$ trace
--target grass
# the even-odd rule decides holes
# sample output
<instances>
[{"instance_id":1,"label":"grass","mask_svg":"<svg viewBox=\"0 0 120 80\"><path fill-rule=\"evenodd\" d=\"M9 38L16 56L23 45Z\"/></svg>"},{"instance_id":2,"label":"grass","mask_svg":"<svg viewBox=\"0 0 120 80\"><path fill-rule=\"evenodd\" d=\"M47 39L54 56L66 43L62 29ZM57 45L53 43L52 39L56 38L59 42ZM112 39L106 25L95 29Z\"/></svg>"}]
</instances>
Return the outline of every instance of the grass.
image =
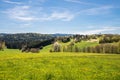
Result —
<instances>
[{"instance_id":1,"label":"grass","mask_svg":"<svg viewBox=\"0 0 120 80\"><path fill-rule=\"evenodd\" d=\"M99 45L99 43L97 42L92 42L82 41L74 44L76 45L74 46L77 46L81 49L85 47L88 47L91 46L89 47ZM46 46L40 51L44 53L45 52L50 52L48 51L52 48L52 44L47 46ZM61 46L62 49L64 45L65 46L69 45L72 40L69 42L65 43L59 42L59 43Z\"/></svg>"},{"instance_id":2,"label":"grass","mask_svg":"<svg viewBox=\"0 0 120 80\"><path fill-rule=\"evenodd\" d=\"M35 53L22 53L18 50L12 50L8 49L4 51L0 51L0 80L120 80L120 55L114 54L106 54L80 53L66 53L60 52L62 53L57 53L41 52L37 54Z\"/></svg>"},{"instance_id":3,"label":"grass","mask_svg":"<svg viewBox=\"0 0 120 80\"><path fill-rule=\"evenodd\" d=\"M75 44L75 45L79 46L81 49L85 47L89 47L99 45L99 43L97 42L89 42L83 41Z\"/></svg>"}]
</instances>

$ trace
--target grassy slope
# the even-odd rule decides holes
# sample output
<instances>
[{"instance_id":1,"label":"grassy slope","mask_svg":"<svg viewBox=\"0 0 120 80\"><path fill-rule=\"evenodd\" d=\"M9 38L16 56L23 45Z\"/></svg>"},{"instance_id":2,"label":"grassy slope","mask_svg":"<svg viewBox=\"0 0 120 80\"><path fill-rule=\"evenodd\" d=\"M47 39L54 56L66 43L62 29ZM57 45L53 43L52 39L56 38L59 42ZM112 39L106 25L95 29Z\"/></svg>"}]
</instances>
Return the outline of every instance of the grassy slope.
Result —
<instances>
[{"instance_id":1,"label":"grassy slope","mask_svg":"<svg viewBox=\"0 0 120 80\"><path fill-rule=\"evenodd\" d=\"M76 43L75 44L75 45L82 49L82 48L90 46L95 46L99 44L98 42L91 42L84 41ZM41 51L42 52L49 52L49 51L52 47L52 45L47 45L49 46L45 46ZM70 42L65 43L59 42L62 47L70 44Z\"/></svg>"},{"instance_id":2,"label":"grassy slope","mask_svg":"<svg viewBox=\"0 0 120 80\"><path fill-rule=\"evenodd\" d=\"M89 42L83 41L79 43L74 44L80 47L81 48L87 47L90 46L95 46L99 44L98 42Z\"/></svg>"},{"instance_id":3,"label":"grassy slope","mask_svg":"<svg viewBox=\"0 0 120 80\"><path fill-rule=\"evenodd\" d=\"M44 52L40 52L40 54L22 53L18 50L5 50L4 52L0 51L0 80L39 80L120 80L120 55L112 54L95 54L79 53L81 54L73 53L54 53Z\"/></svg>"}]
</instances>

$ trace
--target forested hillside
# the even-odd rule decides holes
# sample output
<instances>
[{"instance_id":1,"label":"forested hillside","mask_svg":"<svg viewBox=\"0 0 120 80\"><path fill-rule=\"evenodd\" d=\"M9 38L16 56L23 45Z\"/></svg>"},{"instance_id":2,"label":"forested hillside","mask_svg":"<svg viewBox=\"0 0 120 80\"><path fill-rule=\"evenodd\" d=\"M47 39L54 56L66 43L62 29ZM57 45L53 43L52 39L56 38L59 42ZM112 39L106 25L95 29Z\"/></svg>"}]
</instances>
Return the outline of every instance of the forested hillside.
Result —
<instances>
[{"instance_id":1,"label":"forested hillside","mask_svg":"<svg viewBox=\"0 0 120 80\"><path fill-rule=\"evenodd\" d=\"M95 53L120 53L120 35L116 34L99 34L87 35L83 35L75 34L77 35L67 34L46 34L30 33L20 33L18 34L0 34L1 51L2 50L4 50L4 47L12 49L21 49L23 53L24 52L39 52L40 48L42 51L59 52L78 52ZM45 46L49 46L49 45L53 46L51 48L42 50Z\"/></svg>"},{"instance_id":2,"label":"forested hillside","mask_svg":"<svg viewBox=\"0 0 120 80\"><path fill-rule=\"evenodd\" d=\"M5 41L7 48L10 48L19 49L23 46L21 45L29 44L29 46L32 46L40 44L41 42L53 39L54 38L50 35L46 34L30 33L20 33L18 34L0 34L0 41Z\"/></svg>"},{"instance_id":3,"label":"forested hillside","mask_svg":"<svg viewBox=\"0 0 120 80\"><path fill-rule=\"evenodd\" d=\"M50 50L50 52L77 52L92 53L113 53L120 54L120 35L116 34L102 34L100 35L72 35L74 36L67 38L69 37L61 37L57 38L57 40L52 46Z\"/></svg>"}]
</instances>

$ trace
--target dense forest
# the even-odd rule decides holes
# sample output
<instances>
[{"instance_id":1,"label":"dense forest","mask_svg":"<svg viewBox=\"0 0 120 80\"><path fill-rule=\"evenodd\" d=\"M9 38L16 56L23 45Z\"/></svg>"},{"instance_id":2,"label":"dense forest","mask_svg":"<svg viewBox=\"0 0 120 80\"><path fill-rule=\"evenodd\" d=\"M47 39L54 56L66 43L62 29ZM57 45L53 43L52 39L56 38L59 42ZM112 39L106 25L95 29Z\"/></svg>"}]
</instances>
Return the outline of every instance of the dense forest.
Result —
<instances>
[{"instance_id":1,"label":"dense forest","mask_svg":"<svg viewBox=\"0 0 120 80\"><path fill-rule=\"evenodd\" d=\"M18 34L0 34L0 41L4 41L7 47L7 48L14 49L21 49L23 45L27 45L31 47L33 47L36 46L34 47L39 46L37 47L48 45L47 43L46 45L46 42L50 40L50 41L53 40L54 37L50 35L46 34L31 33L20 33ZM39 44L44 44L42 45L38 46ZM45 44L44 43L45 40Z\"/></svg>"}]
</instances>

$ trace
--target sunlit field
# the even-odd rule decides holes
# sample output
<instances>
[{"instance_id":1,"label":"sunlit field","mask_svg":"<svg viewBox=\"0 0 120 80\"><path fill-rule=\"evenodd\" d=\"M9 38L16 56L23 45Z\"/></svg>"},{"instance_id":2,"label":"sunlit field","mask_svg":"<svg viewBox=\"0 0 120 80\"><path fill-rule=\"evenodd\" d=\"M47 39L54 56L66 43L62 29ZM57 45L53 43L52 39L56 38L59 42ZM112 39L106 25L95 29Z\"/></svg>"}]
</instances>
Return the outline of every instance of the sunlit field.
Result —
<instances>
[{"instance_id":1,"label":"sunlit field","mask_svg":"<svg viewBox=\"0 0 120 80\"><path fill-rule=\"evenodd\" d=\"M18 50L14 50L7 49L4 51L0 51L0 80L120 80L120 55L116 54L106 54L88 53L65 53L61 52L55 53L44 52L36 53L22 53Z\"/></svg>"}]
</instances>

